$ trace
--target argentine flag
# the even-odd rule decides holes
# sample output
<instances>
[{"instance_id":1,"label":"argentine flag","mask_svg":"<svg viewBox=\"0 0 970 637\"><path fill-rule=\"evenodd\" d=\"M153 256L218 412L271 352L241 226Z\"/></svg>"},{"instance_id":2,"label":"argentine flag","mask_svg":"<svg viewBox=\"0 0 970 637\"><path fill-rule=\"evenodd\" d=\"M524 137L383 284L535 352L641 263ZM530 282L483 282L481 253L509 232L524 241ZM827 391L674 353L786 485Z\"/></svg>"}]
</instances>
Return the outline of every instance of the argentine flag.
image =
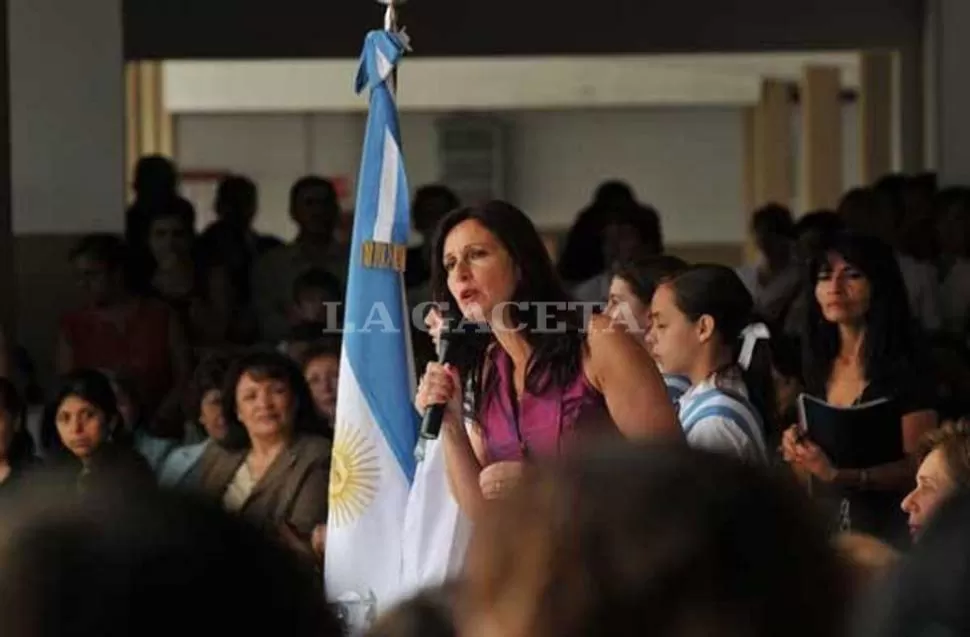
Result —
<instances>
[{"instance_id":1,"label":"argentine flag","mask_svg":"<svg viewBox=\"0 0 970 637\"><path fill-rule=\"evenodd\" d=\"M409 230L409 192L401 154L399 122L391 85L394 69L408 46L404 35L384 30L368 33L356 82L357 91L370 90L370 108L358 185L345 312L345 331L340 368L335 434L330 481L325 573L327 591L332 600L341 602L351 624L360 625L399 600L402 563L402 534L410 488L416 469L414 455L420 419L413 404L414 375L403 274Z\"/></svg>"}]
</instances>

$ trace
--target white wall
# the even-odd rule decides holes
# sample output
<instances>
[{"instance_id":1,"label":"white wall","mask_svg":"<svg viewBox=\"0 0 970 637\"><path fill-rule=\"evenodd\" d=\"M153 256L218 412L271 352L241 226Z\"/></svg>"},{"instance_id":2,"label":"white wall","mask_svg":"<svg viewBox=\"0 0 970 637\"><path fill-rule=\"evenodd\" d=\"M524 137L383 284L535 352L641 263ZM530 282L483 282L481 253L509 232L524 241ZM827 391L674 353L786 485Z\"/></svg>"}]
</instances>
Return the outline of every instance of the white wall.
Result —
<instances>
[{"instance_id":1,"label":"white wall","mask_svg":"<svg viewBox=\"0 0 970 637\"><path fill-rule=\"evenodd\" d=\"M124 104L121 0L10 0L9 5L13 227L15 234L91 231L116 231L122 229L125 197L124 170Z\"/></svg>"},{"instance_id":2,"label":"white wall","mask_svg":"<svg viewBox=\"0 0 970 637\"><path fill-rule=\"evenodd\" d=\"M740 54L736 53L663 55L443 57L409 56L400 67L399 107L406 111L446 111L468 109L509 110L530 109L640 107L680 105L713 106L755 104L763 77L798 81L805 65L832 65L841 69L845 88L858 87L860 58L856 52L814 52ZM164 63L166 107L176 113L252 112L343 112L366 109L366 99L355 95L352 82L358 67L358 59L300 60L283 59L231 61L177 60Z\"/></svg>"},{"instance_id":3,"label":"white wall","mask_svg":"<svg viewBox=\"0 0 970 637\"><path fill-rule=\"evenodd\" d=\"M508 125L509 198L529 212L539 227L566 227L602 179L626 178L644 200L654 203L662 213L668 243L736 243L744 239L745 221L742 198L742 126L740 109L731 107L654 108L621 110L519 111L499 114ZM364 122L363 113L300 115L180 115L176 121L178 158L184 169L222 169L246 173L255 179L262 189L262 208L258 222L260 228L287 238L294 233L286 212L288 186L303 173L314 172L356 180ZM438 155L435 122L437 113L403 113L402 132L406 164L412 188L438 179ZM844 134L846 186L857 182L858 171L854 108L847 108Z\"/></svg>"}]
</instances>

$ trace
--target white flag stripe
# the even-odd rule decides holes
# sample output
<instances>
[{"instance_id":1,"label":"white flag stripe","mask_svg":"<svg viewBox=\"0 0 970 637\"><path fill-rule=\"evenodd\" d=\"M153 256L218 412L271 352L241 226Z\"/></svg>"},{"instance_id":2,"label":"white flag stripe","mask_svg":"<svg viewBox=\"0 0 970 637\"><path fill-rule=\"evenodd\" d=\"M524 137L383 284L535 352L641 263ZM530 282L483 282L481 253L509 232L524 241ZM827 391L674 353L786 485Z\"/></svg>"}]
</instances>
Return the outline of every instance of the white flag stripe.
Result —
<instances>
[{"instance_id":1,"label":"white flag stripe","mask_svg":"<svg viewBox=\"0 0 970 637\"><path fill-rule=\"evenodd\" d=\"M363 597L372 592L384 610L399 597L399 575L395 566L401 563L401 547L392 530L400 528L401 503L406 502L409 491L409 483L394 455L377 426L346 354L341 355L337 418L342 427L335 442L328 527L328 547L350 546L367 537L371 538L366 551L355 551L353 560L335 559L327 561L327 579L341 582L344 590L354 590ZM385 577L374 577L378 573L385 573Z\"/></svg>"},{"instance_id":2,"label":"white flag stripe","mask_svg":"<svg viewBox=\"0 0 970 637\"><path fill-rule=\"evenodd\" d=\"M403 531L402 587L404 596L410 596L425 588L440 585L460 574L472 528L471 524L458 507L447 480L444 452L439 441L429 441L426 447L424 461L419 464L410 493Z\"/></svg>"},{"instance_id":3,"label":"white flag stripe","mask_svg":"<svg viewBox=\"0 0 970 637\"><path fill-rule=\"evenodd\" d=\"M385 130L380 180L380 196L378 202L378 209L374 229L373 240L378 242L391 243L393 227L397 206L398 180L398 173L400 166L400 153L397 145L390 131Z\"/></svg>"},{"instance_id":4,"label":"white flag stripe","mask_svg":"<svg viewBox=\"0 0 970 637\"><path fill-rule=\"evenodd\" d=\"M391 63L378 47L375 51L376 55L376 60L378 75L382 78L391 79L391 75L393 70L393 67ZM393 96L394 91L392 86L391 95Z\"/></svg>"}]
</instances>

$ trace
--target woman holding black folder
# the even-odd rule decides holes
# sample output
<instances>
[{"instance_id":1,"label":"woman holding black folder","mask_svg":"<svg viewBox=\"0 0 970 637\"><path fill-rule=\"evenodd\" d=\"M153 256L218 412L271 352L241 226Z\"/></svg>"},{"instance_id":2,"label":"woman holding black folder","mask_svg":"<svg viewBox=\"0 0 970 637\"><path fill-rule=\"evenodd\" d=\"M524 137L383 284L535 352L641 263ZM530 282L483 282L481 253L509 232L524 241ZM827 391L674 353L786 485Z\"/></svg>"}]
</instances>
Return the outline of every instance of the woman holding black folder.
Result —
<instances>
[{"instance_id":1,"label":"woman holding black folder","mask_svg":"<svg viewBox=\"0 0 970 637\"><path fill-rule=\"evenodd\" d=\"M834 408L848 409L883 400L892 404L891 416L883 428L870 428L867 439L853 438L850 431L824 431L835 419L803 423L788 429L783 437L783 456L799 474L809 477L814 495L828 505L838 530L868 533L892 542L905 542L906 524L898 505L915 476L915 455L921 435L937 426L931 382L919 354L917 329L910 313L902 276L891 249L877 239L844 233L834 238L825 251L812 261L809 272L814 285L807 288L811 295L804 339L805 378L807 393ZM893 449L898 451L877 464L868 465L851 459L865 457L868 448ZM841 449L820 440L842 440Z\"/></svg>"}]
</instances>

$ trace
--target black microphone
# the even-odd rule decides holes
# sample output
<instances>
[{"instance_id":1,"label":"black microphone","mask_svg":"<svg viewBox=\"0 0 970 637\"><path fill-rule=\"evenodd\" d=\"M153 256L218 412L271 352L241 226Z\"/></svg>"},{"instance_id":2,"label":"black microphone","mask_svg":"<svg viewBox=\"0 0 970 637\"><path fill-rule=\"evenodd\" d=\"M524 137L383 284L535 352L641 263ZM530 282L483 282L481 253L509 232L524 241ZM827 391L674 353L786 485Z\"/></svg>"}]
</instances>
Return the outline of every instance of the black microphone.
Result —
<instances>
[{"instance_id":1,"label":"black microphone","mask_svg":"<svg viewBox=\"0 0 970 637\"><path fill-rule=\"evenodd\" d=\"M439 436L446 406L445 404L432 404L426 410L420 427L420 438L424 440L436 440ZM438 362L443 365L452 363L456 349L453 346L454 340L460 332L455 331L446 323L439 336L438 357Z\"/></svg>"},{"instance_id":2,"label":"black microphone","mask_svg":"<svg viewBox=\"0 0 970 637\"><path fill-rule=\"evenodd\" d=\"M443 317L444 321L438 344L438 362L443 365L453 363L457 353L456 341L464 336L474 333L480 326L473 323L466 323L461 315L452 313ZM427 407L422 419L418 442L415 451L415 457L419 462L424 460L427 443L439 437L446 406L445 404L435 404Z\"/></svg>"}]
</instances>

